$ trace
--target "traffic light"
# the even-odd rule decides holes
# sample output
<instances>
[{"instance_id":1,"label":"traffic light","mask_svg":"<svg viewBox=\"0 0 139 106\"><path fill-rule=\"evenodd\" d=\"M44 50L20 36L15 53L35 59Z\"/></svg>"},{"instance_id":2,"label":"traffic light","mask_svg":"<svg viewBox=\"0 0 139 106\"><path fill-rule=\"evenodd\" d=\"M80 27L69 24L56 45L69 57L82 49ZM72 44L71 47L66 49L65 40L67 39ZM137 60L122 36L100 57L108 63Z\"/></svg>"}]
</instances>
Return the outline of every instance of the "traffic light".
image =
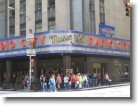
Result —
<instances>
[{"instance_id":1,"label":"traffic light","mask_svg":"<svg viewBox=\"0 0 139 106\"><path fill-rule=\"evenodd\" d=\"M32 48L34 48L36 44L35 40L32 40L31 44Z\"/></svg>"},{"instance_id":2,"label":"traffic light","mask_svg":"<svg viewBox=\"0 0 139 106\"><path fill-rule=\"evenodd\" d=\"M130 8L130 2L128 2L125 4L126 10L125 8L126 14L126 16L130 16L130 10L131 6Z\"/></svg>"}]
</instances>

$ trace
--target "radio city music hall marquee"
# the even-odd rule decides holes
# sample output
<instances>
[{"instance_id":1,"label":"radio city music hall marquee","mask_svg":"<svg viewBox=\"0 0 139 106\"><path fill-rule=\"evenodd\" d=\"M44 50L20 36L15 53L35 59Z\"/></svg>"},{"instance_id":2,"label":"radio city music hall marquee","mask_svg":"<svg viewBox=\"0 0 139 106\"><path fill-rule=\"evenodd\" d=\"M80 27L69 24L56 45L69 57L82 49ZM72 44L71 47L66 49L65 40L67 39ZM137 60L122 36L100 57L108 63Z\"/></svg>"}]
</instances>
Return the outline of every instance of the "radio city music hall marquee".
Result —
<instances>
[{"instance_id":1,"label":"radio city music hall marquee","mask_svg":"<svg viewBox=\"0 0 139 106\"><path fill-rule=\"evenodd\" d=\"M126 40L117 39L105 37L97 36L88 35L82 34L72 33L68 33L64 34L66 33L60 34L56 33L54 34L50 34L36 35L34 41L35 39L36 45L37 46L46 45L63 44L77 44L91 46L99 47L104 48L116 49L125 50L129 50L130 48L130 42ZM27 47L29 46L29 44L26 40L25 35L24 37L7 40L0 41L0 51L16 49Z\"/></svg>"}]
</instances>

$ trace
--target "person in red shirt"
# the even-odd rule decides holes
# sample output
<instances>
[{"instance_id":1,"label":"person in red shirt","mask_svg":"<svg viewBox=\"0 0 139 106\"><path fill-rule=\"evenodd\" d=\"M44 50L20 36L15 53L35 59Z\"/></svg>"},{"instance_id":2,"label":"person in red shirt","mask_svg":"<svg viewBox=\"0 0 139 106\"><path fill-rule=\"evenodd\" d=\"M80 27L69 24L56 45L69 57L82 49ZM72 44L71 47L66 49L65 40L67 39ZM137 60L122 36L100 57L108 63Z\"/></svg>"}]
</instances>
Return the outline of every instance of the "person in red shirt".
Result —
<instances>
[{"instance_id":1,"label":"person in red shirt","mask_svg":"<svg viewBox=\"0 0 139 106\"><path fill-rule=\"evenodd\" d=\"M71 89L75 89L75 85L76 79L74 73L71 77Z\"/></svg>"},{"instance_id":2,"label":"person in red shirt","mask_svg":"<svg viewBox=\"0 0 139 106\"><path fill-rule=\"evenodd\" d=\"M60 87L62 83L62 79L60 75L58 73L57 79L56 77L56 81L58 89L60 89Z\"/></svg>"}]
</instances>

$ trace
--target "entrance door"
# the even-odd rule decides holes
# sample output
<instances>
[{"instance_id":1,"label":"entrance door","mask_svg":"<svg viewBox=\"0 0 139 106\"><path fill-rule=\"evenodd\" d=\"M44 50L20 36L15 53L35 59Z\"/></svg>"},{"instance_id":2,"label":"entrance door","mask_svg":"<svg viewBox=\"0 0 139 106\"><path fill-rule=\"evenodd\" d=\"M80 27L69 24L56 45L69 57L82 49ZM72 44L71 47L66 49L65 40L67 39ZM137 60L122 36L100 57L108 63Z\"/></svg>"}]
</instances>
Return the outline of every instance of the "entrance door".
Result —
<instances>
[{"instance_id":1,"label":"entrance door","mask_svg":"<svg viewBox=\"0 0 139 106\"><path fill-rule=\"evenodd\" d=\"M93 73L96 73L97 76L99 73L100 77L100 84L103 84L104 80L103 82L104 76L104 75L106 71L107 64L105 63L93 63Z\"/></svg>"},{"instance_id":2,"label":"entrance door","mask_svg":"<svg viewBox=\"0 0 139 106\"><path fill-rule=\"evenodd\" d=\"M101 63L93 63L93 73L100 74L101 74Z\"/></svg>"},{"instance_id":3,"label":"entrance door","mask_svg":"<svg viewBox=\"0 0 139 106\"><path fill-rule=\"evenodd\" d=\"M79 68L80 70L79 66L72 66L73 72L73 74L77 75L75 74L79 73Z\"/></svg>"}]
</instances>

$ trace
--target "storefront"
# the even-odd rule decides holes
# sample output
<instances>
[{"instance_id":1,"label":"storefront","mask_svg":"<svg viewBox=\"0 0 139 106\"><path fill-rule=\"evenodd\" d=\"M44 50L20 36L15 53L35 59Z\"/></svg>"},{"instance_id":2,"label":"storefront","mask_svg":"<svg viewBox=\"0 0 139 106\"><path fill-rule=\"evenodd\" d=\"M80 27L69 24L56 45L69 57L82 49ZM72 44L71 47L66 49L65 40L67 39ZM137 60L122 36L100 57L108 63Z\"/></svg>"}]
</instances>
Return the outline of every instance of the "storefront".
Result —
<instances>
[{"instance_id":1,"label":"storefront","mask_svg":"<svg viewBox=\"0 0 139 106\"><path fill-rule=\"evenodd\" d=\"M37 33L35 35L35 39L36 45L34 49L36 50L36 56L32 57L35 60L32 64L32 75L36 76L35 77L35 78L39 78L40 73L47 73L45 72L54 73L60 73L64 74L66 73L66 69L73 69L73 73L94 73L94 72L101 75L101 79L103 79L103 76L106 71L109 74L113 81L120 81L120 77L126 69L130 75L130 41L127 40L110 37L94 35L94 34L76 31L66 30L54 30L56 31L52 31ZM14 37L5 39L0 39L0 72L1 76L0 77L2 83L3 81L5 76L10 77L12 73L16 73L19 76L21 76L28 72L29 68L29 58L26 54L26 50L29 48L29 44L26 40L26 36L16 36L18 37Z\"/></svg>"}]
</instances>

